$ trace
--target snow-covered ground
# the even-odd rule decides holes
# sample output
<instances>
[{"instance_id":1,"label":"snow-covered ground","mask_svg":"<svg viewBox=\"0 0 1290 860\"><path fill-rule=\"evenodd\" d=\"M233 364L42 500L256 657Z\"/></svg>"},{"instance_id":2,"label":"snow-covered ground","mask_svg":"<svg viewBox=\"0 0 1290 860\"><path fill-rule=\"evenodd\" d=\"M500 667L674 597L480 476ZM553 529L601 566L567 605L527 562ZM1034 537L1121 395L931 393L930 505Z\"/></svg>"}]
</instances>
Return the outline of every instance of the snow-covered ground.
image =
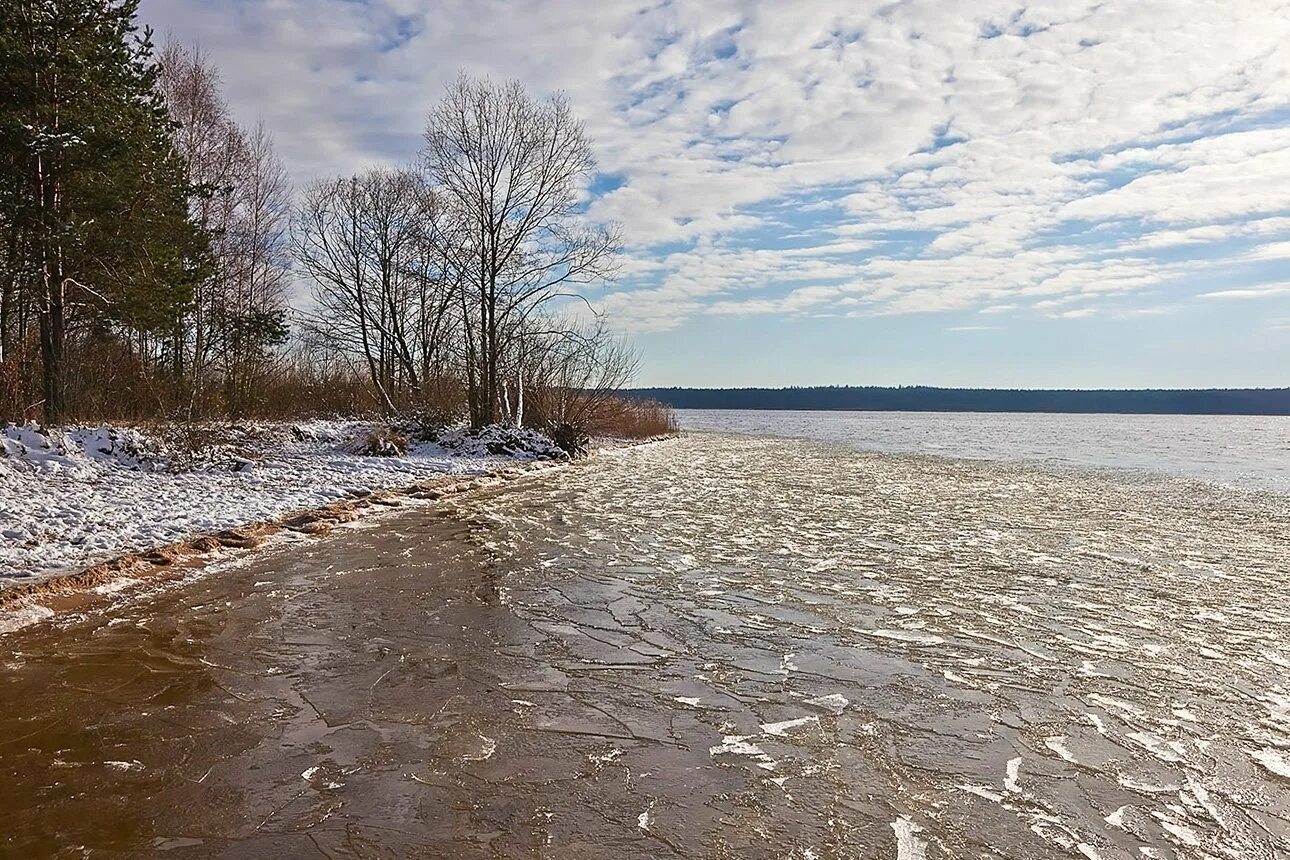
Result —
<instances>
[{"instance_id":1,"label":"snow-covered ground","mask_svg":"<svg viewBox=\"0 0 1290 860\"><path fill-rule=\"evenodd\" d=\"M374 428L370 422L312 421L295 424L262 423L233 427L191 429L166 435L116 427L84 427L45 432L33 426L7 426L0 437L0 587L37 580L123 554L327 504L360 492L406 486L437 476L479 474L522 460L563 457L563 453L538 433L497 428L480 435L451 430L433 442L412 442L401 456L375 456L359 453Z\"/></svg>"}]
</instances>

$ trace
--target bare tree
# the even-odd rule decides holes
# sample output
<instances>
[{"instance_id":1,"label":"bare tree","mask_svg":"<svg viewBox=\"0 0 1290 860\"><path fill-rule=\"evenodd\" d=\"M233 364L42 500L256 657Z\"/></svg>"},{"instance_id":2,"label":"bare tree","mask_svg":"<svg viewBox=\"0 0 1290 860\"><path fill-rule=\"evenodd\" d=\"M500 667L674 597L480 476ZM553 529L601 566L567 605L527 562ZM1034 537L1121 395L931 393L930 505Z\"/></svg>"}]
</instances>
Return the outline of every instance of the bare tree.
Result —
<instances>
[{"instance_id":1,"label":"bare tree","mask_svg":"<svg viewBox=\"0 0 1290 860\"><path fill-rule=\"evenodd\" d=\"M453 331L454 283L431 235L436 199L416 173L377 169L358 176L317 182L306 190L294 227L296 260L312 281L314 308L305 316L308 329L329 339L364 367L381 407L393 413L399 403L418 402L429 377L446 371L446 346Z\"/></svg>"},{"instance_id":2,"label":"bare tree","mask_svg":"<svg viewBox=\"0 0 1290 860\"><path fill-rule=\"evenodd\" d=\"M465 330L462 342L472 424L478 426L496 421L503 406L504 368L525 324L555 299L574 294L578 286L612 276L619 246L616 229L599 229L583 222L580 193L596 167L585 129L562 94L542 101L532 100L518 81L501 85L460 74L428 117L422 163L431 184L443 196L442 219L435 235L463 287L458 296Z\"/></svg>"},{"instance_id":3,"label":"bare tree","mask_svg":"<svg viewBox=\"0 0 1290 860\"><path fill-rule=\"evenodd\" d=\"M549 429L584 434L595 424L600 414L635 374L639 363L638 355L626 342L612 332L603 317L597 315L590 325L578 327L555 320L531 327L525 336L527 364L517 378L527 379L527 387L533 394L534 410Z\"/></svg>"},{"instance_id":4,"label":"bare tree","mask_svg":"<svg viewBox=\"0 0 1290 860\"><path fill-rule=\"evenodd\" d=\"M223 384L226 409L235 414L245 411L271 363L272 349L284 339L289 280L288 230L291 204L289 180L263 125L248 132L234 121L222 96L219 73L200 51L171 41L162 52L160 86L175 124L175 143L184 159L192 192L191 207L195 221L211 239L212 275L198 285L185 326L175 333L175 360L189 387L189 412L194 411L197 394L216 376Z\"/></svg>"},{"instance_id":5,"label":"bare tree","mask_svg":"<svg viewBox=\"0 0 1290 860\"><path fill-rule=\"evenodd\" d=\"M244 139L231 197L236 203L227 222L225 240L227 255L223 288L215 304L217 341L214 349L220 362L228 411L236 415L244 411L255 397L255 390L273 364L273 348L285 340L290 268L289 229L291 210L290 186L285 169L275 154L270 137L262 125Z\"/></svg>"}]
</instances>

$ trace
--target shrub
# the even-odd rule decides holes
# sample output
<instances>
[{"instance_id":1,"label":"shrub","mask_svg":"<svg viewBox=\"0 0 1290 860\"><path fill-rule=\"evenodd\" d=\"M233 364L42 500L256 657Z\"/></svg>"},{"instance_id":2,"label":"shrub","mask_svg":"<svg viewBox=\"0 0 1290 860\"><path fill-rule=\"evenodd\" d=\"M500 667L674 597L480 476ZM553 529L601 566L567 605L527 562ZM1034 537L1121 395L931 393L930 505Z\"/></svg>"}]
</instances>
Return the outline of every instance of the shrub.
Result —
<instances>
[{"instance_id":1,"label":"shrub","mask_svg":"<svg viewBox=\"0 0 1290 860\"><path fill-rule=\"evenodd\" d=\"M581 456L585 454L590 439L587 433L571 424L563 422L558 422L546 429L553 442L571 457Z\"/></svg>"}]
</instances>

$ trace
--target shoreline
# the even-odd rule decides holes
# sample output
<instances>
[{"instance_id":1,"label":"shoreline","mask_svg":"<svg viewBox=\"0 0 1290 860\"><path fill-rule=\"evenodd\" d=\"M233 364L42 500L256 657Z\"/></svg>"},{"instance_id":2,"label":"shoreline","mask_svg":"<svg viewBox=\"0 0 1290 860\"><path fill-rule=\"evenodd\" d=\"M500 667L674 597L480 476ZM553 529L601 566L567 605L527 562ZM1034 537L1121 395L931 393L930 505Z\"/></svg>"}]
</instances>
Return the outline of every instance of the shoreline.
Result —
<instances>
[{"instance_id":1,"label":"shoreline","mask_svg":"<svg viewBox=\"0 0 1290 860\"><path fill-rule=\"evenodd\" d=\"M283 532L324 539L335 527L385 512L405 509L409 503L429 502L478 489L498 487L540 472L554 471L594 457L604 451L619 450L676 438L678 434L637 440L610 438L595 440L584 457L574 460L547 459L517 460L484 471L465 473L447 473L401 486L350 492L351 497L216 531L189 535L180 541L121 553L90 565L71 569L33 581L0 581L0 637L54 617L98 597L109 597L122 589L109 586L152 580L169 572L198 569L226 560L244 560L252 552L269 546L273 537ZM30 619L10 625L6 621L25 610L31 613ZM225 550L243 553L232 558L222 554Z\"/></svg>"},{"instance_id":2,"label":"shoreline","mask_svg":"<svg viewBox=\"0 0 1290 860\"><path fill-rule=\"evenodd\" d=\"M195 442L162 429L109 424L54 429L8 426L0 440L0 591L77 572L130 555L140 555L205 536L237 541L239 536L227 532L365 498L374 493L473 477L529 461L565 458L546 437L525 432L495 431L487 439L447 430L437 438L410 440L405 450L391 456L362 451L362 443L381 428L365 419L342 418L197 427Z\"/></svg>"},{"instance_id":3,"label":"shoreline","mask_svg":"<svg viewBox=\"0 0 1290 860\"><path fill-rule=\"evenodd\" d=\"M74 569L35 581L0 585L0 613L8 615L27 610L37 610L31 620L9 627L0 622L0 636L25 628L95 596L97 589L126 579L138 581L171 571L198 568L228 558L218 554L226 550L245 552L242 556L266 546L274 535L284 532L319 538L326 537L337 526L380 512L402 509L407 502L429 502L472 490L502 485L534 473L570 466L570 461L552 460L520 461L483 472L426 479L404 486L352 493L353 498L338 500L322 506L291 511L278 517L255 521L207 534L195 534L173 543L124 553L79 569ZM118 589L97 593L104 598Z\"/></svg>"}]
</instances>

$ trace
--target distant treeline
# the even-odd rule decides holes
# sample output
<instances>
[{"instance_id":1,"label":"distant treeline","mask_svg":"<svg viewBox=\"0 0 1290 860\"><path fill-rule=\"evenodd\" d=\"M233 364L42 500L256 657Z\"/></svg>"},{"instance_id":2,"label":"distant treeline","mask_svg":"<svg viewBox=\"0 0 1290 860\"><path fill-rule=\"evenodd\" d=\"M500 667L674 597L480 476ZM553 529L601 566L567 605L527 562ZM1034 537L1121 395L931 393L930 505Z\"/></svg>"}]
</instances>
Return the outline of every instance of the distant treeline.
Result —
<instances>
[{"instance_id":1,"label":"distant treeline","mask_svg":"<svg viewBox=\"0 0 1290 860\"><path fill-rule=\"evenodd\" d=\"M1290 389L1252 389L1036 390L915 387L856 387L822 386L781 388L646 388L623 392L632 397L654 399L678 409L729 409L879 411L1017 412L1168 414L1290 415Z\"/></svg>"}]
</instances>

